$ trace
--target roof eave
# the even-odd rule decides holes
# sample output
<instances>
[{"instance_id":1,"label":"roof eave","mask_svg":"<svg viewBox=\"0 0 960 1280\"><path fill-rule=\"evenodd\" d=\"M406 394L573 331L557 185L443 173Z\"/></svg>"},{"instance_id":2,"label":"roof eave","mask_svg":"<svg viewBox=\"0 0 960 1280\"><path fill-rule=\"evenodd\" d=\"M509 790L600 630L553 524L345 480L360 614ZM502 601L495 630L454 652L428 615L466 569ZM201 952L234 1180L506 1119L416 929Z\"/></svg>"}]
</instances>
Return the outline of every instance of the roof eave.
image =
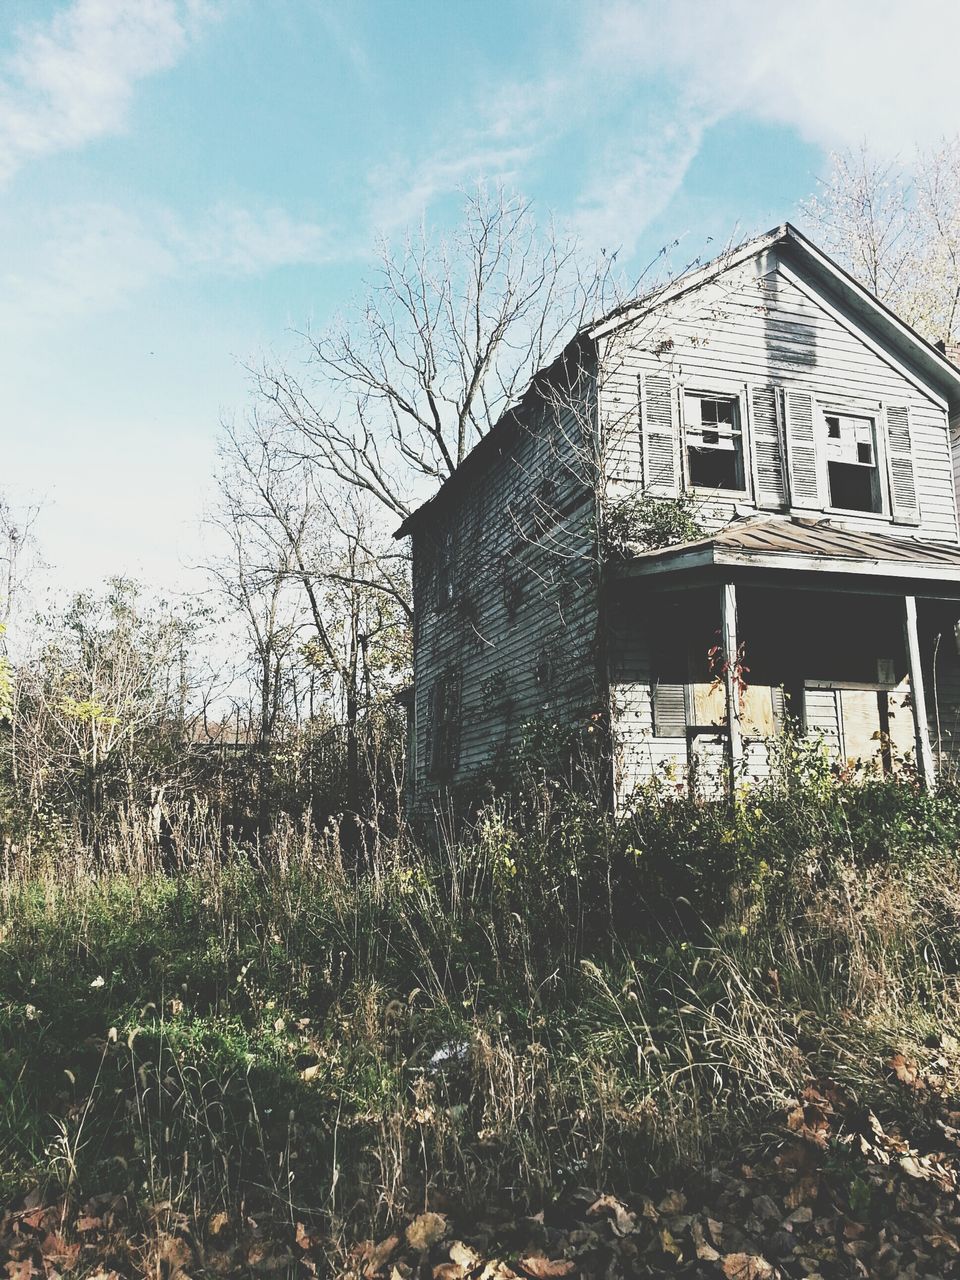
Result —
<instances>
[{"instance_id":1,"label":"roof eave","mask_svg":"<svg viewBox=\"0 0 960 1280\"><path fill-rule=\"evenodd\" d=\"M585 327L574 334L554 359L534 373L519 400L504 411L491 429L481 438L456 469L441 484L438 490L407 516L394 532L393 537L399 539L408 536L460 486L466 477L481 470L496 457L497 443L505 443L509 430L520 425L521 417L537 384L550 378L575 349L592 341L592 335Z\"/></svg>"},{"instance_id":2,"label":"roof eave","mask_svg":"<svg viewBox=\"0 0 960 1280\"><path fill-rule=\"evenodd\" d=\"M724 272L779 244L792 245L818 273L830 280L846 301L854 303L854 310L866 312L895 345L908 348L915 364L934 384L943 387L952 415L960 413L960 369L855 279L851 274L834 262L790 222L784 223L679 279L658 293L601 320L589 332L594 339L606 336L654 311L688 292L700 288Z\"/></svg>"},{"instance_id":3,"label":"roof eave","mask_svg":"<svg viewBox=\"0 0 960 1280\"><path fill-rule=\"evenodd\" d=\"M711 545L707 547L684 548L664 553L651 553L623 563L618 570L617 576L625 579L651 578L699 571L705 569L754 569L775 570L787 573L815 573L849 575L902 580L939 581L960 587L960 567L921 561L905 561L848 557L836 555L812 555L784 553L766 553Z\"/></svg>"},{"instance_id":4,"label":"roof eave","mask_svg":"<svg viewBox=\"0 0 960 1280\"><path fill-rule=\"evenodd\" d=\"M686 293L701 287L724 272L767 250L787 238L790 224L784 223L728 252L719 256L703 266L687 273L676 280L635 303L602 318L588 332L594 340L606 336L654 311Z\"/></svg>"}]
</instances>

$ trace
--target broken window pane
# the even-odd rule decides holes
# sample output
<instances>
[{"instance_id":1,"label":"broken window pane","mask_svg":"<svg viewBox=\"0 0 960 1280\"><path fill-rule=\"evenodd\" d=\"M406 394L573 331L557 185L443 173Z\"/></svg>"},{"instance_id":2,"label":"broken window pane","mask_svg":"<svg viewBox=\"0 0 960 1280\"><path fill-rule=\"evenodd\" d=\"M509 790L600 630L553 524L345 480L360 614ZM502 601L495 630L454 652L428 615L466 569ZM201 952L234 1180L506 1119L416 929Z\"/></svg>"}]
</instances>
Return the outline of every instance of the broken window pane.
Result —
<instances>
[{"instance_id":1,"label":"broken window pane","mask_svg":"<svg viewBox=\"0 0 960 1280\"><path fill-rule=\"evenodd\" d=\"M689 482L692 487L739 492L743 492L745 488L742 435L736 399L686 394L685 399L685 431Z\"/></svg>"},{"instance_id":2,"label":"broken window pane","mask_svg":"<svg viewBox=\"0 0 960 1280\"><path fill-rule=\"evenodd\" d=\"M838 414L825 414L827 433L827 465L831 507L847 510L880 512L881 508L880 488L876 465L875 424L872 418Z\"/></svg>"}]
</instances>

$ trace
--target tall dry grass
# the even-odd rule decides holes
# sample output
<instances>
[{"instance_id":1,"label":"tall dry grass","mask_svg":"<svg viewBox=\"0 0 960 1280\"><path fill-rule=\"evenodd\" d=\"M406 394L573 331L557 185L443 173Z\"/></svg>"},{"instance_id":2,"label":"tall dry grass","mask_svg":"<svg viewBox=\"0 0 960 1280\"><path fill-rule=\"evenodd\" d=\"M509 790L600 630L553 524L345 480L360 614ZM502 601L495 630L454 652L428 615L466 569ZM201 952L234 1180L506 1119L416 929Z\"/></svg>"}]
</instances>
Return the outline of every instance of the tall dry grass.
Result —
<instances>
[{"instance_id":1,"label":"tall dry grass","mask_svg":"<svg viewBox=\"0 0 960 1280\"><path fill-rule=\"evenodd\" d=\"M376 1229L403 1212L441 1203L471 1205L498 1200L534 1207L578 1184L632 1189L758 1140L785 1102L813 1078L836 1077L880 1111L898 1105L882 1066L892 1052L948 1035L958 1017L960 791L949 783L929 797L905 779L854 786L800 760L790 776L725 808L641 796L630 820L615 825L580 796L538 788L486 807L458 838L379 842L374 873L358 874L335 825L288 824L258 847L223 849L222 831L200 832L172 870L148 842L131 837L94 853L66 844L6 851L0 877L0 1178L8 1196L33 1183L83 1196L115 1191L148 1223L216 1212L264 1212L319 1221L331 1240Z\"/></svg>"}]
</instances>

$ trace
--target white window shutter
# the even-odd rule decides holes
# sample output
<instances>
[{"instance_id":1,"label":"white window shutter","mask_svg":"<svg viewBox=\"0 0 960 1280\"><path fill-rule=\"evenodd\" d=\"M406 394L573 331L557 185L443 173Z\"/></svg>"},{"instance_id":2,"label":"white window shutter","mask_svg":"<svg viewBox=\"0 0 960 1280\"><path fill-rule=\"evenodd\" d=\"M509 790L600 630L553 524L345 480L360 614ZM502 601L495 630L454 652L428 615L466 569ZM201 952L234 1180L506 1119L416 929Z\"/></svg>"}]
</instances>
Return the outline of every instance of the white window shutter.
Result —
<instances>
[{"instance_id":1,"label":"white window shutter","mask_svg":"<svg viewBox=\"0 0 960 1280\"><path fill-rule=\"evenodd\" d=\"M784 473L777 388L764 386L753 386L750 391L751 454L753 461L755 484L755 495L757 506L769 509L782 509L786 504L786 485Z\"/></svg>"},{"instance_id":2,"label":"white window shutter","mask_svg":"<svg viewBox=\"0 0 960 1280\"><path fill-rule=\"evenodd\" d=\"M656 374L643 376L641 391L641 414L644 491L652 496L665 497L678 497L680 485L680 444L676 399L669 376Z\"/></svg>"},{"instance_id":3,"label":"white window shutter","mask_svg":"<svg viewBox=\"0 0 960 1280\"><path fill-rule=\"evenodd\" d=\"M886 405L885 411L887 446L887 461L890 490L891 512L895 523L918 524L920 517L913 453L909 410L908 406Z\"/></svg>"},{"instance_id":4,"label":"white window shutter","mask_svg":"<svg viewBox=\"0 0 960 1280\"><path fill-rule=\"evenodd\" d=\"M658 681L654 684L652 692L653 732L655 737L685 737L687 724L685 689L684 684Z\"/></svg>"},{"instance_id":5,"label":"white window shutter","mask_svg":"<svg viewBox=\"0 0 960 1280\"><path fill-rule=\"evenodd\" d=\"M787 389L784 393L790 506L801 509L822 509L817 452L817 436L815 425L813 397L809 393Z\"/></svg>"}]
</instances>

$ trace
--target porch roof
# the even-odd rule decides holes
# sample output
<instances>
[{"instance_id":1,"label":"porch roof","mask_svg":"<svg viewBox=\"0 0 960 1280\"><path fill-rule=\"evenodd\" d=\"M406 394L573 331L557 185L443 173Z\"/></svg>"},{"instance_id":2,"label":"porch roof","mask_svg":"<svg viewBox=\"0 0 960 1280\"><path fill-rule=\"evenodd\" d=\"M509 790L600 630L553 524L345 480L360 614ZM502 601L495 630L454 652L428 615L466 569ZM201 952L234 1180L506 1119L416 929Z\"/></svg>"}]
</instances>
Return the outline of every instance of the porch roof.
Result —
<instances>
[{"instance_id":1,"label":"porch roof","mask_svg":"<svg viewBox=\"0 0 960 1280\"><path fill-rule=\"evenodd\" d=\"M824 573L947 583L960 588L960 545L851 529L821 518L762 516L738 518L711 536L652 551L637 550L617 568L617 576L630 579L682 574L688 571L725 567Z\"/></svg>"}]
</instances>

